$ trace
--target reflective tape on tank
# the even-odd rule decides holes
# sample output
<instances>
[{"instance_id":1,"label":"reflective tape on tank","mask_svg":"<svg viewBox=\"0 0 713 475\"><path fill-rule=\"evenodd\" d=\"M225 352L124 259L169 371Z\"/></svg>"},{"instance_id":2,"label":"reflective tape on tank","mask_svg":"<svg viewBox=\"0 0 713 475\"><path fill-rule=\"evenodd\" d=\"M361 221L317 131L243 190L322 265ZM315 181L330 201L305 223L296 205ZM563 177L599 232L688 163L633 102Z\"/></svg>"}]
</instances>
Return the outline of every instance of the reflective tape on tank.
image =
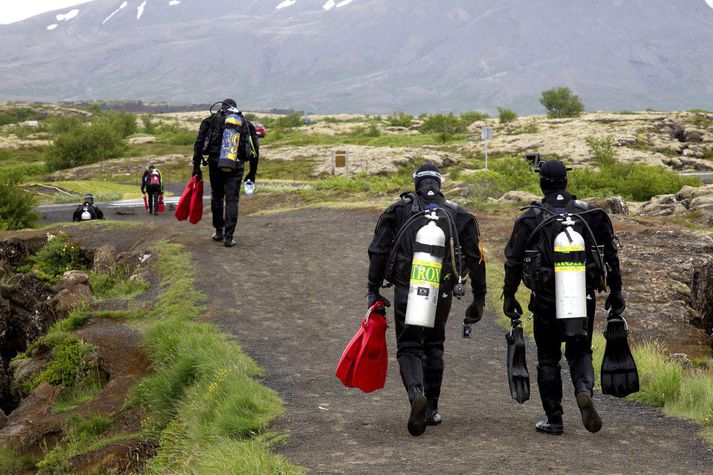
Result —
<instances>
[{"instance_id":1,"label":"reflective tape on tank","mask_svg":"<svg viewBox=\"0 0 713 475\"><path fill-rule=\"evenodd\" d=\"M437 262L418 260L414 260L412 263L410 285L417 285L426 286L431 285L438 286L441 279L441 274L442 264Z\"/></svg>"},{"instance_id":2,"label":"reflective tape on tank","mask_svg":"<svg viewBox=\"0 0 713 475\"><path fill-rule=\"evenodd\" d=\"M554 268L555 266L555 272L566 272L581 271L585 271L586 267L584 262L556 262Z\"/></svg>"},{"instance_id":3,"label":"reflective tape on tank","mask_svg":"<svg viewBox=\"0 0 713 475\"><path fill-rule=\"evenodd\" d=\"M582 251L586 250L584 246L573 245L571 246L567 246L555 247L554 250L556 252L565 253Z\"/></svg>"}]
</instances>

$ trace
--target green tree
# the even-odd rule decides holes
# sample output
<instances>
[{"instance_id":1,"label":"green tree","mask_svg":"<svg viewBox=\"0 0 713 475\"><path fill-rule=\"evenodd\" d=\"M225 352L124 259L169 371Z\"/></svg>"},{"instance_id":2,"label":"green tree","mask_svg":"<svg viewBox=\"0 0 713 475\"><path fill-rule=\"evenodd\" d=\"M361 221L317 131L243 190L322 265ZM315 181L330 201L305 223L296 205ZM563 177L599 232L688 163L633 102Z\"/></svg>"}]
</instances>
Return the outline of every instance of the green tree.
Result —
<instances>
[{"instance_id":1,"label":"green tree","mask_svg":"<svg viewBox=\"0 0 713 475\"><path fill-rule=\"evenodd\" d=\"M57 136L52 146L48 149L47 156L48 169L53 170L64 169L97 162L102 160L119 157L125 148L125 144L119 132L108 123L100 121L91 125L70 130Z\"/></svg>"},{"instance_id":2,"label":"green tree","mask_svg":"<svg viewBox=\"0 0 713 475\"><path fill-rule=\"evenodd\" d=\"M546 108L548 117L553 118L559 118L578 117L584 110L584 106L580 98L576 95L567 87L558 87L543 91L541 94L540 103Z\"/></svg>"},{"instance_id":3,"label":"green tree","mask_svg":"<svg viewBox=\"0 0 713 475\"><path fill-rule=\"evenodd\" d=\"M402 111L396 111L388 116L387 120L390 125L396 127L411 127L413 120L413 116L406 113Z\"/></svg>"},{"instance_id":4,"label":"green tree","mask_svg":"<svg viewBox=\"0 0 713 475\"><path fill-rule=\"evenodd\" d=\"M0 180L0 230L15 230L34 226L38 218L37 214L32 210L35 203L35 198L33 194L19 187L20 176L10 173L6 173Z\"/></svg>"},{"instance_id":5,"label":"green tree","mask_svg":"<svg viewBox=\"0 0 713 475\"><path fill-rule=\"evenodd\" d=\"M506 124L514 121L519 116L515 112L510 109L502 107L498 107L499 119L499 124Z\"/></svg>"},{"instance_id":6,"label":"green tree","mask_svg":"<svg viewBox=\"0 0 713 475\"><path fill-rule=\"evenodd\" d=\"M467 129L467 125L458 117L454 116L451 112L447 115L441 114L430 115L425 119L420 127L420 132L424 134L433 133L439 133L452 134L465 133Z\"/></svg>"}]
</instances>

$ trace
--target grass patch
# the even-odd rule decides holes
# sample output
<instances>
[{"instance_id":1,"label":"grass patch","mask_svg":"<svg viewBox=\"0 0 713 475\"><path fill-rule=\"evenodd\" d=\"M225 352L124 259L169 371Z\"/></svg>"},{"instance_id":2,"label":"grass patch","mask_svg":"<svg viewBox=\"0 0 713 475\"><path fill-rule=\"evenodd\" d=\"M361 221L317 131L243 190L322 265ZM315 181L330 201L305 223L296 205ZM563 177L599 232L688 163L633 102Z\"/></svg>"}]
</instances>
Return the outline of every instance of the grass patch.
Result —
<instances>
[{"instance_id":1,"label":"grass patch","mask_svg":"<svg viewBox=\"0 0 713 475\"><path fill-rule=\"evenodd\" d=\"M95 195L95 202L119 199L127 199L140 198L142 195L138 186L121 184L108 181L98 180L72 180L70 181L58 181L37 183L37 185L59 187L71 193L70 196L59 192L55 196L55 202L67 203L76 201L81 202L86 194L90 193Z\"/></svg>"},{"instance_id":2,"label":"grass patch","mask_svg":"<svg viewBox=\"0 0 713 475\"><path fill-rule=\"evenodd\" d=\"M18 272L24 272L35 271L39 277L53 283L57 281L62 276L65 271L74 270L82 270L87 269L90 263L86 253L78 246L72 243L66 233L60 232L48 239L48 243L36 253L28 258L27 263L20 267Z\"/></svg>"},{"instance_id":3,"label":"grass patch","mask_svg":"<svg viewBox=\"0 0 713 475\"><path fill-rule=\"evenodd\" d=\"M130 281L123 266L116 266L108 272L97 272L93 271L89 273L89 280L95 296L98 300L113 300L120 299L124 300L133 298L142 293L148 288L148 283L138 280Z\"/></svg>"},{"instance_id":4,"label":"grass patch","mask_svg":"<svg viewBox=\"0 0 713 475\"><path fill-rule=\"evenodd\" d=\"M288 161L284 160L277 160L266 158L261 158L259 163L258 174L265 177L276 180L284 180L301 181L313 179L311 174L318 161L306 157Z\"/></svg>"},{"instance_id":5,"label":"grass patch","mask_svg":"<svg viewBox=\"0 0 713 475\"><path fill-rule=\"evenodd\" d=\"M194 288L194 273L191 260L180 245L163 242L158 247L158 268L162 281L162 289L145 331L145 345L156 370L155 374L142 381L133 392L132 401L144 407L149 414L143 425L151 433L158 437L160 446L157 456L149 462L148 472L201 472L200 468L215 466L224 472L226 467L234 467L233 473L273 473L276 466L284 473L299 472L297 468L267 450L267 442L257 436L264 433L272 419L282 412L282 404L276 393L258 383L255 378L261 375L260 367L213 325L194 321L204 312L205 297Z\"/></svg>"},{"instance_id":6,"label":"grass patch","mask_svg":"<svg viewBox=\"0 0 713 475\"><path fill-rule=\"evenodd\" d=\"M8 475L23 475L34 470L37 458L31 455L17 454L10 450L4 447L0 447L0 473Z\"/></svg>"}]
</instances>

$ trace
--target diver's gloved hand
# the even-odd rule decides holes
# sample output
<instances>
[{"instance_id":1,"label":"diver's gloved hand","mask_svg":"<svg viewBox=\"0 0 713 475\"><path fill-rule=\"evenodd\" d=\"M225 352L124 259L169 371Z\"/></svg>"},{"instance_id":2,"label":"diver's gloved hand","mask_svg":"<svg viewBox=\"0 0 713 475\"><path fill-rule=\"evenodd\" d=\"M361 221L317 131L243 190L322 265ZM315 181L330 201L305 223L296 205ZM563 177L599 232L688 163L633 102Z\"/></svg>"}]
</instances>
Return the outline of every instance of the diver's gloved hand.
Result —
<instances>
[{"instance_id":1,"label":"diver's gloved hand","mask_svg":"<svg viewBox=\"0 0 713 475\"><path fill-rule=\"evenodd\" d=\"M202 180L202 172L200 166L200 164L194 164L193 169L192 176L195 176L198 181Z\"/></svg>"},{"instance_id":2,"label":"diver's gloved hand","mask_svg":"<svg viewBox=\"0 0 713 475\"><path fill-rule=\"evenodd\" d=\"M624 297L622 291L611 291L605 302L605 309L610 311L610 316L619 316L625 311L626 305Z\"/></svg>"},{"instance_id":3,"label":"diver's gloved hand","mask_svg":"<svg viewBox=\"0 0 713 475\"><path fill-rule=\"evenodd\" d=\"M474 301L470 305L466 310L464 319L463 320L463 324L468 325L474 324L478 322L482 319L484 306L484 297L475 297Z\"/></svg>"},{"instance_id":4,"label":"diver's gloved hand","mask_svg":"<svg viewBox=\"0 0 713 475\"><path fill-rule=\"evenodd\" d=\"M506 316L512 320L519 320L522 316L523 312L522 308L517 300L514 295L505 295L504 298L503 311Z\"/></svg>"},{"instance_id":5,"label":"diver's gloved hand","mask_svg":"<svg viewBox=\"0 0 713 475\"><path fill-rule=\"evenodd\" d=\"M385 315L385 307L390 307L391 305L389 300L381 295L377 290L370 290L368 294L368 308L370 308L378 301L382 301L385 305L376 307L374 311L381 314L381 315Z\"/></svg>"}]
</instances>

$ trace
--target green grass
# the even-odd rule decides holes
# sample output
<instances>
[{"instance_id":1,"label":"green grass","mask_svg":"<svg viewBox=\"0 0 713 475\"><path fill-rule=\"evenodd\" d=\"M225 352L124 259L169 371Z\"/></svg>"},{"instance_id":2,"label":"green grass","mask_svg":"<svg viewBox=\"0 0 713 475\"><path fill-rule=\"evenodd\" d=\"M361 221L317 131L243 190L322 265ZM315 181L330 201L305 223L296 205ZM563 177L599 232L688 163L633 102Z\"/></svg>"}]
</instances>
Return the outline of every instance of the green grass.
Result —
<instances>
[{"instance_id":1,"label":"green grass","mask_svg":"<svg viewBox=\"0 0 713 475\"><path fill-rule=\"evenodd\" d=\"M80 202L86 194L90 193L95 196L95 201L104 201L103 197L110 197L113 199L125 199L140 198L142 195L138 186L121 184L108 181L98 180L73 180L69 181L40 182L36 185L58 187L68 191L73 195L67 195L58 192L55 196L55 202L73 202L78 198Z\"/></svg>"},{"instance_id":2,"label":"green grass","mask_svg":"<svg viewBox=\"0 0 713 475\"><path fill-rule=\"evenodd\" d=\"M148 284L139 280L130 281L126 275L124 268L121 266L116 266L109 272L97 272L93 271L89 273L89 280L95 296L99 300L110 300L121 299L126 300L131 299L142 293L148 288Z\"/></svg>"},{"instance_id":3,"label":"green grass","mask_svg":"<svg viewBox=\"0 0 713 475\"><path fill-rule=\"evenodd\" d=\"M349 134L331 135L305 133L300 130L275 131L267 134L261 143L270 147L291 146L327 146L358 145L378 147L416 147L426 145L440 145L444 143L441 136L437 133L413 135L399 134L385 134L373 135L368 133L368 128L361 128ZM460 133L451 135L450 142L465 142L468 135Z\"/></svg>"},{"instance_id":4,"label":"green grass","mask_svg":"<svg viewBox=\"0 0 713 475\"><path fill-rule=\"evenodd\" d=\"M0 447L0 473L7 475L23 475L27 473L32 473L37 461L36 457L29 455L21 454L17 454L10 450L4 447Z\"/></svg>"},{"instance_id":5,"label":"green grass","mask_svg":"<svg viewBox=\"0 0 713 475\"><path fill-rule=\"evenodd\" d=\"M260 367L213 325L195 321L205 312L205 297L195 289L193 265L190 257L176 244L162 242L157 249L159 253L158 268L162 282L162 289L145 329L145 345L156 370L155 374L142 381L133 393L132 401L146 409L149 415L143 424L144 428L158 437L160 448L156 457L148 462L149 473L200 473L208 467L234 467L227 472L240 473L274 473L275 466L285 473L300 472L280 457L269 453L267 442L257 436L264 433L271 421L282 412L282 403L275 392L263 386L255 379L262 374Z\"/></svg>"},{"instance_id":6,"label":"green grass","mask_svg":"<svg viewBox=\"0 0 713 475\"><path fill-rule=\"evenodd\" d=\"M274 180L282 180L303 181L313 179L311 175L317 161L306 157L293 160L278 160L266 158L260 158L258 172L258 178L265 177Z\"/></svg>"}]
</instances>

